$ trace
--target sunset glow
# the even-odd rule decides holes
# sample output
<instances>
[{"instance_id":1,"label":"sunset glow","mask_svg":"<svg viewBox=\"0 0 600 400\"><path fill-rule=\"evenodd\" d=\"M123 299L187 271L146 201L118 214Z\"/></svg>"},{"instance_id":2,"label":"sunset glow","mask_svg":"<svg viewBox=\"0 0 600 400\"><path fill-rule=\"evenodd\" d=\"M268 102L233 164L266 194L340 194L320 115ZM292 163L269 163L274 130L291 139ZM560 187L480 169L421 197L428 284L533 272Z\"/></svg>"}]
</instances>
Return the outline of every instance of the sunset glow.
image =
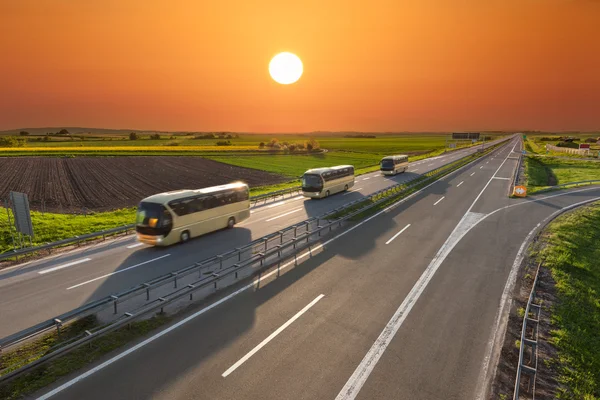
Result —
<instances>
[{"instance_id":1,"label":"sunset glow","mask_svg":"<svg viewBox=\"0 0 600 400\"><path fill-rule=\"evenodd\" d=\"M600 29L600 1L471 0L463 1L436 0L416 1L378 0L369 2L351 0L284 2L272 0L218 2L138 0L67 1L57 0L3 1L0 7L0 87L0 129L43 126L73 126L175 130L262 132L294 132L320 130L384 131L431 131L503 129L584 130L600 129ZM292 49L311 70L295 85L279 85L267 74L267 62L282 49Z\"/></svg>"}]
</instances>

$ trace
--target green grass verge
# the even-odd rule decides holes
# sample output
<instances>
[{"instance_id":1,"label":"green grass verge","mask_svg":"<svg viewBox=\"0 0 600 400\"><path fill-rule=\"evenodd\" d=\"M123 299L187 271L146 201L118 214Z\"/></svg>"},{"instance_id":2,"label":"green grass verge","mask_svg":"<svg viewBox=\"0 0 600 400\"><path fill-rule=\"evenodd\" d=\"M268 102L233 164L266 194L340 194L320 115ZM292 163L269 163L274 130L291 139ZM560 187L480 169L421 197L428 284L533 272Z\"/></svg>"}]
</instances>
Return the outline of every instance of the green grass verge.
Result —
<instances>
[{"instance_id":1,"label":"green grass verge","mask_svg":"<svg viewBox=\"0 0 600 400\"><path fill-rule=\"evenodd\" d=\"M78 215L47 213L32 211L31 214L35 237L34 236L33 245L39 245L63 239L125 225L132 224L135 220L135 208L129 208L108 212L94 213L85 215ZM5 208L0 208L0 253L8 251L13 249L11 232L9 226L7 213ZM11 214L11 221L14 221Z\"/></svg>"},{"instance_id":2,"label":"green grass verge","mask_svg":"<svg viewBox=\"0 0 600 400\"><path fill-rule=\"evenodd\" d=\"M548 226L544 233L543 240L547 245L540 250L539 257L544 260L544 266L549 269L556 283L558 300L552 311L552 322L555 328L552 332L552 340L558 351L558 359L554 363L559 375L558 380L562 386L559 393L560 399L600 399L600 261L600 201L591 205L559 217Z\"/></svg>"},{"instance_id":3,"label":"green grass verge","mask_svg":"<svg viewBox=\"0 0 600 400\"><path fill-rule=\"evenodd\" d=\"M554 185L580 181L600 179L600 162L568 160L558 158L548 157L539 157L529 156L524 158L526 181L526 185L528 189L528 193L533 193Z\"/></svg>"},{"instance_id":4,"label":"green grass verge","mask_svg":"<svg viewBox=\"0 0 600 400\"><path fill-rule=\"evenodd\" d=\"M17 377L0 387L0 398L5 400L20 399L97 360L108 353L121 347L145 335L168 322L170 318L164 315L157 315L149 319L131 323L129 327L121 328L95 340L68 353L44 364L27 373ZM14 370L27 363L34 361L50 351L52 347L69 338L75 337L96 326L96 321L92 316L69 325L64 328L59 339L55 332L49 334L42 338L24 346L13 352L4 352L0 357L0 365L2 369L7 368L4 373Z\"/></svg>"}]
</instances>

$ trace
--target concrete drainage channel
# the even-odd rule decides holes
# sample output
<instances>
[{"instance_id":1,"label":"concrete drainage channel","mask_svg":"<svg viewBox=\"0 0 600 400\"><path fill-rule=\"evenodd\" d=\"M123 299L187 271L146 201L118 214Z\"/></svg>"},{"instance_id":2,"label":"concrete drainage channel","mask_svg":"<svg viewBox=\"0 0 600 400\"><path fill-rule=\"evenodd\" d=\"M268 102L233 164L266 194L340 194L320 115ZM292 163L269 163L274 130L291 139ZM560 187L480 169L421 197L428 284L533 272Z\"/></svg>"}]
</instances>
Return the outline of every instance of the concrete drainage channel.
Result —
<instances>
[{"instance_id":1,"label":"concrete drainage channel","mask_svg":"<svg viewBox=\"0 0 600 400\"><path fill-rule=\"evenodd\" d=\"M257 240L245 246L194 264L169 274L154 279L125 291L88 304L0 340L0 349L4 351L41 336L55 329L59 331L66 324L94 314L100 322L100 326L68 341L63 342L40 358L18 369L1 376L0 382L5 382L69 351L139 319L150 317L159 311L174 312L193 301L203 299L210 295L270 268L279 273L279 267L285 263L298 263L298 259L312 256L312 250L333 232L350 224L353 218L384 203L434 181L490 153L499 147L502 142L481 152L466 157L410 181L387 188L345 205L317 218L309 219Z\"/></svg>"}]
</instances>

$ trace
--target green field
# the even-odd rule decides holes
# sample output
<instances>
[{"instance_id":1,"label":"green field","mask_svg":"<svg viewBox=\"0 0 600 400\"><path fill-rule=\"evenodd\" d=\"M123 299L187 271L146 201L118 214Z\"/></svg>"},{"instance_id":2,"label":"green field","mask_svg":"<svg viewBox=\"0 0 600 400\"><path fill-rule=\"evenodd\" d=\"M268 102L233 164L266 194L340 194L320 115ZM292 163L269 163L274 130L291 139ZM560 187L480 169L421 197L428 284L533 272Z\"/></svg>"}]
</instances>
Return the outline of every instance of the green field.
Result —
<instances>
[{"instance_id":1,"label":"green field","mask_svg":"<svg viewBox=\"0 0 600 400\"><path fill-rule=\"evenodd\" d=\"M550 269L552 276L556 283L558 301L552 311L552 341L558 350L558 360L551 361L558 373L558 380L561 385L558 397L562 399L583 399L587 400L600 399L600 262L600 202L592 205L560 217L550 224L544 234L544 241L548 244L539 255L544 261L544 266Z\"/></svg>"},{"instance_id":2,"label":"green field","mask_svg":"<svg viewBox=\"0 0 600 400\"><path fill-rule=\"evenodd\" d=\"M556 156L574 158L588 158L587 156L572 154L562 152L546 151L546 144L548 144L556 146L560 141L559 139L561 135L538 134L536 135L527 135L527 137L524 141L524 148L528 153L533 154ZM580 139L574 143L586 143L587 139L591 138L595 139L600 137L600 133L589 133L581 134L565 134L561 137L571 137ZM590 144L591 156L597 156L600 145L597 145L595 142Z\"/></svg>"},{"instance_id":3,"label":"green field","mask_svg":"<svg viewBox=\"0 0 600 400\"><path fill-rule=\"evenodd\" d=\"M524 157L525 173L527 181L526 185L529 193L533 193L542 189L555 185L588 180L600 180L600 162L572 160L550 157L541 157L530 156Z\"/></svg>"}]
</instances>

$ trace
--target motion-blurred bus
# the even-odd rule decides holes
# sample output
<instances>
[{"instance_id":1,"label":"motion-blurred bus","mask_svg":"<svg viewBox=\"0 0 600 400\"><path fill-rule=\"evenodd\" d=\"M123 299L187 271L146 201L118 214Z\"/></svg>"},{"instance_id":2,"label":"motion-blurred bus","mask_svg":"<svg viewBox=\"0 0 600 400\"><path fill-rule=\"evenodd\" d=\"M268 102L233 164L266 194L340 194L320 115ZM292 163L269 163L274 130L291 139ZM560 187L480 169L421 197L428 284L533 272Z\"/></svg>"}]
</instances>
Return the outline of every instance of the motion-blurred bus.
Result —
<instances>
[{"instance_id":1,"label":"motion-blurred bus","mask_svg":"<svg viewBox=\"0 0 600 400\"><path fill-rule=\"evenodd\" d=\"M165 246L180 242L185 242L192 238L224 228L231 228L237 223L250 217L249 186L239 182L195 190L183 190L161 193L143 199L138 206L136 221L136 230L138 240L143 243L156 246Z\"/></svg>"},{"instance_id":2,"label":"motion-blurred bus","mask_svg":"<svg viewBox=\"0 0 600 400\"><path fill-rule=\"evenodd\" d=\"M323 198L342 191L345 191L354 186L355 181L354 174L354 167L351 165L343 165L326 168L319 168L311 169L305 172L302 178L302 192L305 197L316 198Z\"/></svg>"},{"instance_id":3,"label":"motion-blurred bus","mask_svg":"<svg viewBox=\"0 0 600 400\"><path fill-rule=\"evenodd\" d=\"M385 175L396 175L397 173L404 172L408 169L409 164L407 155L394 155L384 157L380 162L380 168L381 172Z\"/></svg>"}]
</instances>

